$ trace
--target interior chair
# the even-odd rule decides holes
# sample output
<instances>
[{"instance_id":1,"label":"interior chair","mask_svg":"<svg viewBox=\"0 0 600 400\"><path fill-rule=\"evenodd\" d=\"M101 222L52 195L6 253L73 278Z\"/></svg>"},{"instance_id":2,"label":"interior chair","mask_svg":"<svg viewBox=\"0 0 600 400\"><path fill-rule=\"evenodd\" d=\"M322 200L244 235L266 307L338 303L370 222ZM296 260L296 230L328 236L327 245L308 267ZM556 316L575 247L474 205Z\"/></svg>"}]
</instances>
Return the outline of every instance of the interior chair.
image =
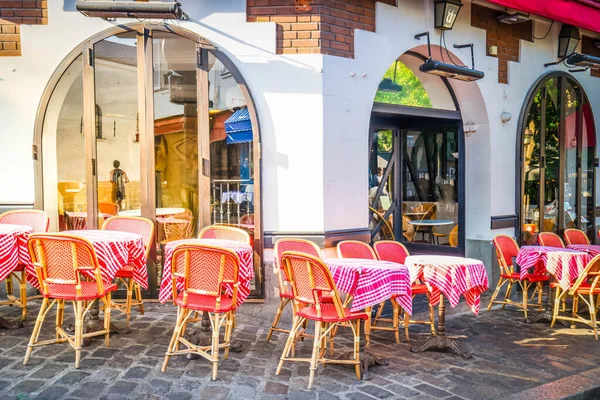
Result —
<instances>
[{"instance_id":1,"label":"interior chair","mask_svg":"<svg viewBox=\"0 0 600 400\"><path fill-rule=\"evenodd\" d=\"M458 245L458 225L455 225L449 232L445 233L441 232L436 232L438 231L434 228L436 227L432 228L432 233L434 237L435 242L438 246L440 243L440 238L443 238L448 237L448 245L452 247L457 247Z\"/></svg>"},{"instance_id":2,"label":"interior chair","mask_svg":"<svg viewBox=\"0 0 600 400\"><path fill-rule=\"evenodd\" d=\"M431 220L436 218L437 210L437 203L426 203L422 205L422 210L426 213L420 218L420 222L427 220ZM421 233L422 236L421 239L425 243L425 234L432 235L432 231L433 227L427 226L416 226L416 233Z\"/></svg>"},{"instance_id":3,"label":"interior chair","mask_svg":"<svg viewBox=\"0 0 600 400\"><path fill-rule=\"evenodd\" d=\"M118 209L118 205L114 203L98 203L98 211L101 213L112 215L117 215L119 210Z\"/></svg>"},{"instance_id":4,"label":"interior chair","mask_svg":"<svg viewBox=\"0 0 600 400\"><path fill-rule=\"evenodd\" d=\"M410 223L411 219L403 214L402 219L402 223L403 235L408 242L413 242L415 234L415 227L414 225Z\"/></svg>"},{"instance_id":5,"label":"interior chair","mask_svg":"<svg viewBox=\"0 0 600 400\"><path fill-rule=\"evenodd\" d=\"M561 248L564 248L565 246L561 238L557 234L550 232L540 232L538 235L538 243L542 246Z\"/></svg>"},{"instance_id":6,"label":"interior chair","mask_svg":"<svg viewBox=\"0 0 600 400\"><path fill-rule=\"evenodd\" d=\"M576 229L566 229L563 235L565 241L567 245L590 245L590 241L586 234L582 230Z\"/></svg>"},{"instance_id":7,"label":"interior chair","mask_svg":"<svg viewBox=\"0 0 600 400\"><path fill-rule=\"evenodd\" d=\"M247 244L251 244L250 236L247 232L241 229L233 227L227 226L215 225L211 225L213 226L208 226L202 229L199 235L199 239L210 239L229 240L243 243Z\"/></svg>"},{"instance_id":8,"label":"interior chair","mask_svg":"<svg viewBox=\"0 0 600 400\"><path fill-rule=\"evenodd\" d=\"M27 312L27 279L26 265L19 263L16 269L7 276L5 280L7 296L7 301L0 301L0 305L13 305L21 308L21 319L25 320ZM0 224L12 224L30 226L34 232L48 232L50 220L48 216L44 211L38 210L13 210L0 214ZM17 281L19 285L19 297L14 296L14 284L13 279Z\"/></svg>"},{"instance_id":9,"label":"interior chair","mask_svg":"<svg viewBox=\"0 0 600 400\"><path fill-rule=\"evenodd\" d=\"M529 288L533 285L537 286L533 294L538 293L538 299L537 306L540 311L542 308L542 303L543 283L549 281L548 275L530 274L525 275L522 280L520 273L515 271L513 260L518 254L520 248L512 237L505 235L497 235L493 240L500 271L500 278L488 306L488 312L494 304L502 304L502 310L508 304L522 308L526 319L528 316L528 294ZM522 303L514 302L510 298L514 284L518 284L522 290ZM504 300L496 300L500 291L506 285Z\"/></svg>"},{"instance_id":10,"label":"interior chair","mask_svg":"<svg viewBox=\"0 0 600 400\"><path fill-rule=\"evenodd\" d=\"M233 328L233 312L237 306L237 298L239 283L239 260L237 255L229 250L212 246L193 244L179 244L174 251L171 266L172 286L174 303L178 306L176 325L163 362L162 371L166 371L170 356L177 355L198 354L212 363L212 381L217 379L219 356L220 349L224 348L224 359L228 359L231 335ZM211 323L212 335L211 345L195 345L185 338L187 323L195 321L189 316L201 312L206 312ZM220 329L224 326L224 343L219 343ZM177 279L183 280L183 290L178 292L177 285ZM179 349L182 344L185 349Z\"/></svg>"},{"instance_id":11,"label":"interior chair","mask_svg":"<svg viewBox=\"0 0 600 400\"><path fill-rule=\"evenodd\" d=\"M353 365L357 379L361 380L360 351L360 320L366 320L370 317L364 312L352 312L343 305L328 267L319 259L303 253L291 252L284 252L282 258L286 273L289 278L294 297L293 301L296 311L292 327L284 348L276 372L276 376L280 374L285 361L310 362L310 369L308 386L310 390L313 386L315 373L319 363L328 364L340 364ZM332 330L341 325L351 327L353 334L353 354L350 360L325 358L327 339ZM296 338L296 334L305 321L315 321L313 349L311 358L290 357L292 346ZM328 303L323 302L323 295L331 296L332 302Z\"/></svg>"},{"instance_id":12,"label":"interior chair","mask_svg":"<svg viewBox=\"0 0 600 400\"><path fill-rule=\"evenodd\" d=\"M81 355L82 342L84 338L99 336L105 336L105 345L109 347L110 331L110 312L111 292L115 290L117 285L103 282L95 250L90 242L84 239L64 234L55 233L31 234L28 243L28 248L35 268L43 299L27 349L23 364L27 365L34 347L58 343L68 342L75 350L75 368L79 368ZM94 332L84 333L84 319L95 300L100 300L104 306L104 322L103 329ZM39 341L40 331L45 318L53 305L57 305L55 331L56 337L52 339ZM64 312L65 302L72 302L75 316L75 331L73 335L67 333L63 327Z\"/></svg>"},{"instance_id":13,"label":"interior chair","mask_svg":"<svg viewBox=\"0 0 600 400\"><path fill-rule=\"evenodd\" d=\"M147 262L154 237L154 224L151 220L142 217L114 216L106 220L102 228L104 230L118 231L139 234L142 238L145 249L145 256ZM111 306L126 314L126 327L129 328L130 324L131 307L139 306L140 314L144 316L144 311L143 302L140 285L133 280L135 272L133 265L125 265L116 273L115 278L121 280L126 288L127 292L125 303L118 302L114 301ZM136 298L135 303L133 300L133 292Z\"/></svg>"}]
</instances>

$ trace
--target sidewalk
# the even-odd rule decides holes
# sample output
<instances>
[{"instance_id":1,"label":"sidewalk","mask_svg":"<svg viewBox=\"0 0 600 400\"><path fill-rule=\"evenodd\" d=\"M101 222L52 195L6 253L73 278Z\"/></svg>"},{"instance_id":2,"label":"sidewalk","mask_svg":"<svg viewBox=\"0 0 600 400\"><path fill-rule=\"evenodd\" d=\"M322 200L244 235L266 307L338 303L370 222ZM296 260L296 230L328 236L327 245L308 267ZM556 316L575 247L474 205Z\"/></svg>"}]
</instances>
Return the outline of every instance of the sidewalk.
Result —
<instances>
[{"instance_id":1,"label":"sidewalk","mask_svg":"<svg viewBox=\"0 0 600 400\"><path fill-rule=\"evenodd\" d=\"M474 358L466 360L449 353L430 352L419 354L410 353L402 332L402 344L396 345L390 332L377 332L372 335L372 355L388 359L390 365L370 367L371 381L357 381L351 368L333 365L318 369L315 390L307 391L308 364L286 363L280 377L274 374L286 337L276 333L270 343L264 342L272 316L254 317L263 306L246 304L238 312L238 326L233 336L243 342L243 353L234 353L219 365L219 380L211 383L209 363L203 359L189 360L183 357L172 357L166 373L159 372L174 325L175 308L170 304L147 303L144 317L133 312L132 333L127 335L112 335L110 348L105 348L99 337L82 353L81 370L74 370L74 351L66 344L47 346L35 350L28 366L23 366L22 361L39 305L34 301L24 329L0 332L0 390L3 399L184 399L316 399L323 400L346 399L392 399L409 398L414 400L437 399L555 399L578 395L580 399L600 397L600 342L596 342L590 329L549 328L549 324L528 325L522 322L522 313L514 309L483 311L478 318L470 314L453 315L447 318L447 328L451 336L468 343L473 350ZM339 354L349 350L350 338L346 329L341 329L335 345ZM411 327L412 343L422 343L427 337L426 327ZM310 339L296 347L299 354L310 354L312 343ZM1 306L0 315L16 318L19 310ZM42 337L52 335L51 323L42 330ZM66 321L72 309L66 307ZM53 315L49 315L45 321L53 322ZM116 311L114 321L122 318Z\"/></svg>"}]
</instances>

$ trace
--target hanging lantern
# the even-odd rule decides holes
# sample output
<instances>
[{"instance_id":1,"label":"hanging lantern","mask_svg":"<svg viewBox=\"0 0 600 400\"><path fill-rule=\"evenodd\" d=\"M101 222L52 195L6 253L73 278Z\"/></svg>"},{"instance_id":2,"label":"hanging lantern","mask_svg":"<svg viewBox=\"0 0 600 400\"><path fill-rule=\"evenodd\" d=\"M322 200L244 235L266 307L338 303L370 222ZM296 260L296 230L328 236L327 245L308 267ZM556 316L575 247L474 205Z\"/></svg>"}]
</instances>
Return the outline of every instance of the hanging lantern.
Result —
<instances>
[{"instance_id":1,"label":"hanging lantern","mask_svg":"<svg viewBox=\"0 0 600 400\"><path fill-rule=\"evenodd\" d=\"M452 29L460 11L463 6L461 0L434 0L435 29L446 30L450 30Z\"/></svg>"},{"instance_id":2,"label":"hanging lantern","mask_svg":"<svg viewBox=\"0 0 600 400\"><path fill-rule=\"evenodd\" d=\"M558 58L564 58L569 56L574 53L581 38L578 28L577 28L567 24L563 25L559 34Z\"/></svg>"}]
</instances>

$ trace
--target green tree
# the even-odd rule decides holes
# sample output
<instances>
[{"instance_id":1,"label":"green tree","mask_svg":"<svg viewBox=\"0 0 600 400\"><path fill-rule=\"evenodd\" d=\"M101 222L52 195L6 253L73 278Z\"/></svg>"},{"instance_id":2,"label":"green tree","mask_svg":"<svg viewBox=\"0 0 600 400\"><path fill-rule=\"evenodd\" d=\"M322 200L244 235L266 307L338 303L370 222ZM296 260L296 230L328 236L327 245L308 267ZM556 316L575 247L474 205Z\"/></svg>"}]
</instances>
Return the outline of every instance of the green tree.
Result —
<instances>
[{"instance_id":1,"label":"green tree","mask_svg":"<svg viewBox=\"0 0 600 400\"><path fill-rule=\"evenodd\" d=\"M375 98L375 102L382 103L400 105L421 107L432 108L432 103L427 93L419 79L415 75L406 65L399 61L390 66L384 75L384 79L387 78L393 81L395 76L395 82L402 86L402 90L398 92L387 92L378 90Z\"/></svg>"}]
</instances>

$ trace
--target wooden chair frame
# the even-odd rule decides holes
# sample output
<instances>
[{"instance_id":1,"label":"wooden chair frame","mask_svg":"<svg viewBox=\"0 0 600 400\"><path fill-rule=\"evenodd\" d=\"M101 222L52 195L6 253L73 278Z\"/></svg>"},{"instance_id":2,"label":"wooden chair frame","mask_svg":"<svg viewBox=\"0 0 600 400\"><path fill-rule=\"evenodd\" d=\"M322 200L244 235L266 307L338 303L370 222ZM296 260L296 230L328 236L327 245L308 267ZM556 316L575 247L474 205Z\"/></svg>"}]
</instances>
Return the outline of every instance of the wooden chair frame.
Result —
<instances>
[{"instance_id":1,"label":"wooden chair frame","mask_svg":"<svg viewBox=\"0 0 600 400\"><path fill-rule=\"evenodd\" d=\"M105 344L108 348L110 344L110 316L111 292L106 292L104 296L98 298L105 306L103 329L98 331L84 333L84 323L85 317L94 302L93 300L79 300L49 299L49 284L68 284L75 285L77 297L82 297L80 272L87 271L93 274L97 287L98 293L104 293L104 286L96 254L91 242L85 239L65 234L54 233L52 234L32 234L29 239L28 244L29 251L34 265L43 296L43 300L27 349L23 365L27 365L34 347L67 342L74 348L76 353L75 368L79 368L83 339L103 335L105 339ZM43 240L62 240L71 242L71 251L75 274L75 280L67 280L48 278L46 257L41 244ZM56 303L57 308L56 319L56 339L38 341L42 325L47 314ZM64 316L65 301L72 301L75 317L75 331L73 335L66 332L62 327ZM92 261L92 266L78 266L76 244L80 244L86 247Z\"/></svg>"},{"instance_id":2,"label":"wooden chair frame","mask_svg":"<svg viewBox=\"0 0 600 400\"><path fill-rule=\"evenodd\" d=\"M126 297L125 302L117 302L116 300L112 300L111 307L118 310L126 315L126 328L129 329L131 312L132 307L139 307L140 314L144 316L144 305L140 285L131 278L125 278L119 277L117 272L116 280L117 279L122 282L126 289ZM146 260L149 260L150 251L153 243L155 232L155 227L152 221L144 217L126 216L114 216L107 219L102 226L102 230L106 230L111 221L118 220L126 220L142 222L147 224L151 227L149 240L145 244L145 256ZM135 291L136 300L133 302L133 295Z\"/></svg>"},{"instance_id":3,"label":"wooden chair frame","mask_svg":"<svg viewBox=\"0 0 600 400\"><path fill-rule=\"evenodd\" d=\"M572 232L576 232L581 234L586 240L586 243L583 243L589 245L590 241L586 234L582 230L571 228L565 230L563 234L565 243L568 245L576 244L578 243L573 243L571 242L571 238L569 234Z\"/></svg>"},{"instance_id":4,"label":"wooden chair frame","mask_svg":"<svg viewBox=\"0 0 600 400\"><path fill-rule=\"evenodd\" d=\"M308 304L314 305L317 312L317 317L321 318L321 303L319 299L323 293L330 294L338 317L342 319L346 313L332 277L327 267L321 260L303 253L293 252L284 252L282 259L294 294L294 299L293 303L296 310L292 327L283 351L275 375L279 375L285 361L310 362L310 369L308 389L313 387L315 373L319 363L328 364L339 364L354 365L357 379L361 380L360 359L360 319L329 323L316 320L315 325L313 348L311 358L290 357L292 345L295 340L297 332L307 319L298 315L299 310ZM353 359L349 360L330 359L325 357L328 337L331 342L334 336L332 331L339 326L348 326L352 329L354 338ZM313 299L303 298L298 291L295 280L295 276L291 266L291 258L306 263L310 283L313 288ZM329 287L317 287L311 265L318 265L325 272Z\"/></svg>"},{"instance_id":5,"label":"wooden chair frame","mask_svg":"<svg viewBox=\"0 0 600 400\"><path fill-rule=\"evenodd\" d=\"M23 266L21 270L16 270L8 275L5 279L6 291L8 300L0 301L0 305L9 305L21 308L21 319L23 322L26 318L27 312L27 303L28 299L27 294L27 275L26 268ZM49 228L50 220L46 212L39 210L12 210L0 214L0 221L5 217L10 215L28 213L38 214L44 217L46 221L44 231L41 232L47 232ZM14 284L13 279L17 281L19 286L19 299L14 294ZM37 299L42 297L38 295L28 298L31 299Z\"/></svg>"},{"instance_id":6,"label":"wooden chair frame","mask_svg":"<svg viewBox=\"0 0 600 400\"><path fill-rule=\"evenodd\" d=\"M556 285L556 292L553 309L553 315L551 323L552 328L557 320L560 320L583 323L591 327L594 333L595 340L598 340L598 329L596 316L600 302L600 296L597 292L600 287L599 283L600 279L600 255L596 255L593 259L589 261L585 269L580 275L570 289L566 290L562 289L559 285ZM567 316L559 315L559 310L567 295L573 296L573 303L571 316ZM589 319L584 318L579 312L579 300L582 300L587 306L589 313ZM590 285L582 288L582 284L591 279Z\"/></svg>"},{"instance_id":7,"label":"wooden chair frame","mask_svg":"<svg viewBox=\"0 0 600 400\"><path fill-rule=\"evenodd\" d=\"M533 282L529 280L525 280L502 277L502 275L506 275L510 276L515 273L513 265L509 265L505 262L505 258L500 247L497 242L497 238L501 237L510 239L516 248L519 249L518 245L514 239L507 235L497 235L493 240L494 246L496 251L496 255L500 270L500 277L496 288L490 300L488 307L489 312L494 304L502 304L502 310L507 305L512 305L523 309L525 319L528 319L528 292L531 286L535 284L536 287L532 295L532 301L537 292L538 298L537 306L540 312L542 308L543 281ZM510 298L514 284L518 284L521 288L523 293L523 298L522 303L514 302ZM506 286L504 299L500 301L496 299L500 291L505 284Z\"/></svg>"},{"instance_id":8,"label":"wooden chair frame","mask_svg":"<svg viewBox=\"0 0 600 400\"><path fill-rule=\"evenodd\" d=\"M160 371L165 372L171 356L193 353L199 355L212 363L212 380L217 380L219 355L220 349L225 349L223 358L228 360L231 336L234 326L234 310L223 312L218 312L224 294L222 289L212 292L202 291L197 289L189 288L190 256L190 251L208 251L221 253L221 260L219 272L219 287L222 288L223 284L231 284L233 288L232 299L232 304L236 305L239 285L239 258L234 252L227 249L206 245L200 245L180 244L173 252L171 267L173 302L178 297L177 280L182 277L184 281L183 298L184 306L178 306L176 325ZM215 311L207 312L212 331L212 338L211 345L195 345L184 337L188 323L199 319L189 317L197 310L185 307L190 293L207 295L216 297ZM234 280L224 280L224 271L226 257L231 257L234 261ZM180 253L184 253L184 273L177 272L177 260ZM219 333L222 326L225 326L224 343L219 343ZM185 345L185 349L180 349L181 344Z\"/></svg>"}]
</instances>

